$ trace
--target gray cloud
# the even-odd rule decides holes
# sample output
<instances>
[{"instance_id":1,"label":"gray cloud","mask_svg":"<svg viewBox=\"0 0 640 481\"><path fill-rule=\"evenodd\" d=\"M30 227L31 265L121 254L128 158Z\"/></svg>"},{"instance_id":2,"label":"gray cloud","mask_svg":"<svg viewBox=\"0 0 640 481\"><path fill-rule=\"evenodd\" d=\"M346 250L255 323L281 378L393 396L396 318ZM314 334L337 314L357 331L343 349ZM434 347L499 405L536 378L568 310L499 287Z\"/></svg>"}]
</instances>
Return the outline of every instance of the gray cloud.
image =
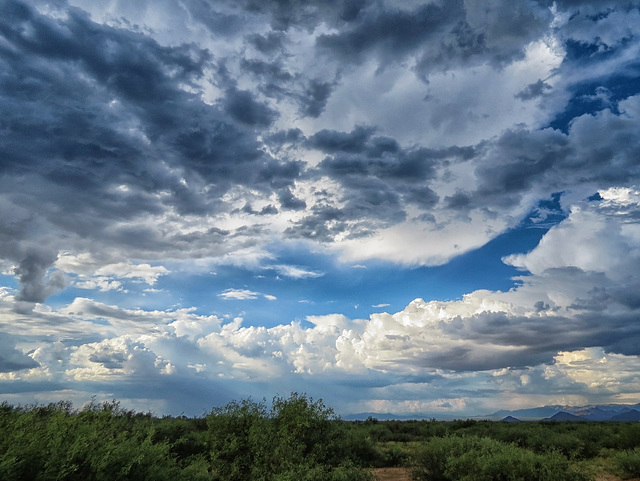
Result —
<instances>
[{"instance_id":1,"label":"gray cloud","mask_svg":"<svg viewBox=\"0 0 640 481\"><path fill-rule=\"evenodd\" d=\"M318 46L350 62L361 62L375 54L382 68L389 63L400 62L408 55L417 55L416 71L424 79L430 71L447 70L462 65L479 65L487 61L499 67L524 55L524 47L532 40L538 37L549 25L550 19L548 12L527 2L515 4L501 0L482 3L482 7L473 3L456 0L441 4L429 3L417 6L414 10L388 9L370 7L361 14L353 25L339 33L322 35L318 39Z\"/></svg>"},{"instance_id":2,"label":"gray cloud","mask_svg":"<svg viewBox=\"0 0 640 481\"><path fill-rule=\"evenodd\" d=\"M568 134L551 130L513 129L473 147L450 146L436 149L415 145L406 146L374 126L357 125L349 131L311 129L306 137L297 129L277 133L269 130L281 117L281 102L291 101L305 118L321 118L341 78L337 72L345 62L361 61L374 54L382 66L402 62L408 55L420 60L415 67L426 76L429 70L489 60L497 67L522 56L523 46L548 26L549 15L529 2L510 9L497 0L481 10L459 2L423 5L411 10L387 9L380 4L326 2L311 6L301 3L245 4L252 21L238 35L254 47L235 60L225 51L220 57L190 43L164 46L143 33L96 24L80 9L66 8L67 17L52 18L16 0L4 3L0 33L5 41L0 57L5 74L0 81L4 136L0 148L3 192L10 193L9 205L30 212L12 238L23 241L44 226L78 246L102 245L146 258L168 253L178 256L221 255L225 250L218 231L184 234L134 221L149 215L205 216L233 212L270 214L297 210L305 215L287 228L285 235L330 240L339 235L357 239L405 220L409 206L418 207L421 220L433 219L434 209L466 211L491 208L494 216L520 206L523 197L533 192L542 196L588 182L627 183L633 174L637 153L635 121L604 111L596 117L574 119ZM306 71L288 56L292 43L291 25L314 29L323 22L335 26L337 33L319 35L316 48L332 52L334 62L327 79ZM41 300L63 284L44 264L36 269L18 249L4 255L19 266L17 272L24 285L22 300ZM216 38L231 35L210 19L233 21L230 5L222 5L217 13L201 2L187 2L186 8L203 20ZM458 186L455 193L440 194L436 185L447 177L449 166L467 162L477 182ZM342 187L341 207L319 188L312 191L312 199L300 197L295 188L296 181L314 182L328 177ZM203 102L199 84L210 74L222 93L212 104ZM288 147L322 152L327 155L313 170ZM536 98L549 90L541 79L519 92L522 99ZM224 195L240 186L253 193L231 205ZM258 82L256 89L240 88L245 74ZM273 22L271 31L258 21L264 14ZM63 242L49 245L54 259ZM263 196L261 207L254 211L255 196ZM279 157L266 152L263 142Z\"/></svg>"},{"instance_id":3,"label":"gray cloud","mask_svg":"<svg viewBox=\"0 0 640 481\"><path fill-rule=\"evenodd\" d=\"M264 1L256 0L243 0L242 3L249 12L262 14L268 16L272 28L277 31L285 31L294 26L312 30L323 21L333 25L338 25L355 20L367 3L362 0L322 0L311 3L299 0L268 0Z\"/></svg>"},{"instance_id":4,"label":"gray cloud","mask_svg":"<svg viewBox=\"0 0 640 481\"><path fill-rule=\"evenodd\" d=\"M51 232L47 249L25 254L17 247L3 249L3 255L17 264L16 274L22 286L18 301L39 302L63 286L60 275L48 272L60 249L89 238L89 243L118 245L131 251L147 252L172 250L180 235L160 234L144 224L117 226L145 214L160 215L170 207L182 214L204 215L227 208L219 200L229 187L243 183L265 191L290 185L301 170L296 162L281 162L262 153L251 129L268 127L278 115L247 91L229 89L220 110L203 103L197 95L182 90L182 84L193 87L211 61L211 54L192 45L164 47L140 33L95 24L79 9L66 9L66 17L52 19L16 0L3 3L0 33L4 40L0 58L4 74L0 80L0 104L3 109L0 180L11 210L32 212L3 231L11 245L37 239L38 224ZM191 253L198 243L184 244L184 237L180 243ZM56 233L67 232L66 246ZM201 246L214 246L203 237ZM208 193L201 195L206 184Z\"/></svg>"},{"instance_id":5,"label":"gray cloud","mask_svg":"<svg viewBox=\"0 0 640 481\"><path fill-rule=\"evenodd\" d=\"M270 108L266 105L255 100L250 91L242 91L232 90L227 93L224 107L226 112L234 119L246 125L258 127L267 127L274 121L277 116L277 112Z\"/></svg>"},{"instance_id":6,"label":"gray cloud","mask_svg":"<svg viewBox=\"0 0 640 481\"><path fill-rule=\"evenodd\" d=\"M47 279L47 271L53 264L57 258L57 254L52 251L45 248L46 249L30 249L15 269L15 273L21 285L21 289L16 300L33 303L42 303L49 296L65 287L64 277L61 272L55 272Z\"/></svg>"},{"instance_id":7,"label":"gray cloud","mask_svg":"<svg viewBox=\"0 0 640 481\"><path fill-rule=\"evenodd\" d=\"M221 4L213 4L204 0L189 0L184 3L184 8L187 9L194 20L202 24L213 33L220 36L231 37L235 36L241 30L245 23L243 16L237 12L228 12L223 9L217 10L216 7L221 7Z\"/></svg>"},{"instance_id":8,"label":"gray cloud","mask_svg":"<svg viewBox=\"0 0 640 481\"><path fill-rule=\"evenodd\" d=\"M282 49L283 45L284 34L280 32L269 32L267 35L253 34L248 39L251 44L262 53L267 54L279 51Z\"/></svg>"},{"instance_id":9,"label":"gray cloud","mask_svg":"<svg viewBox=\"0 0 640 481\"><path fill-rule=\"evenodd\" d=\"M417 206L426 213L434 208L440 197L430 185L437 178L437 171L448 163L472 159L476 149L455 147L440 150L421 148L403 149L392 137L374 136L375 128L359 126L347 133L330 130L321 130L306 140L306 146L330 154L317 166L318 173L338 181L344 190L340 200L343 204L339 211L328 202L320 202L309 210L306 217L287 230L288 235L320 239L325 241L334 239L338 234L347 234L347 238L357 238L370 235L378 229L401 222L406 218L409 205ZM317 198L322 199L319 192Z\"/></svg>"},{"instance_id":10,"label":"gray cloud","mask_svg":"<svg viewBox=\"0 0 640 481\"><path fill-rule=\"evenodd\" d=\"M329 50L333 53L351 62L361 62L370 54L376 54L382 64L399 60L405 55L418 49L421 44L439 34L448 25L455 22L463 13L462 2L458 0L441 5L433 4L420 5L414 11L388 10L369 8L359 17L357 23L344 32L323 35L318 38L318 46Z\"/></svg>"},{"instance_id":11,"label":"gray cloud","mask_svg":"<svg viewBox=\"0 0 640 481\"><path fill-rule=\"evenodd\" d=\"M514 97L524 100L530 100L542 96L552 88L549 84L539 79L536 83L530 84L524 89Z\"/></svg>"},{"instance_id":12,"label":"gray cloud","mask_svg":"<svg viewBox=\"0 0 640 481\"><path fill-rule=\"evenodd\" d=\"M264 245L302 238L340 248L346 244L377 259L420 264L443 262L460 253L461 238L470 250L516 224L539 200L561 191L563 207L600 189L638 185L640 100L637 95L635 3L558 0L555 18L547 0L512 2L506 0L425 2L419 5L355 0L211 2L188 0L170 8L184 16L163 24L163 4L147 24L119 17L119 5L88 1L80 7L9 0L0 4L0 257L20 288L0 288L0 373L42 368L35 389L96 389L136 398L143 386L149 397L197 407L191 396L225 401L239 393L303 385L326 391L328 383L365 389L353 395L343 386L340 396L397 400L401 394L419 400L417 383L431 383L433 396L495 396L490 382L517 383L519 376L531 376L531 384L511 388L519 394L552 384L564 393L585 393L566 373L558 352L600 348L618 363L638 354L638 261L634 253L637 235L625 237L640 219L637 206L623 208L612 193L570 212L571 221L551 230L535 252L509 258L511 265L529 271L510 292L479 291L461 300L427 305L416 302L394 315L378 313L367 320L329 319L305 330L297 323L260 327L209 319L185 309L130 310L79 298L66 307L37 306L75 280L91 280L102 267L122 262L205 264L209 262L259 263ZM268 253L273 275L285 273L277 245ZM26 355L21 342L3 335L23 331L31 350ZM455 399L433 399L433 407L451 409ZM477 373L448 372L504 369L509 374ZM311 281L317 270L293 274ZM561 246L570 246L585 256L573 257ZM115 282L122 269L104 276ZM572 224L585 226L584 231L570 231ZM547 368L557 379L544 378Z\"/></svg>"},{"instance_id":13,"label":"gray cloud","mask_svg":"<svg viewBox=\"0 0 640 481\"><path fill-rule=\"evenodd\" d=\"M317 118L323 111L335 85L335 82L331 83L312 79L309 82L307 87L299 99L300 107L300 111L303 115Z\"/></svg>"},{"instance_id":14,"label":"gray cloud","mask_svg":"<svg viewBox=\"0 0 640 481\"><path fill-rule=\"evenodd\" d=\"M21 352L20 350L16 349L13 336L5 333L0 337L0 373L19 371L39 367L39 364L30 357Z\"/></svg>"}]
</instances>

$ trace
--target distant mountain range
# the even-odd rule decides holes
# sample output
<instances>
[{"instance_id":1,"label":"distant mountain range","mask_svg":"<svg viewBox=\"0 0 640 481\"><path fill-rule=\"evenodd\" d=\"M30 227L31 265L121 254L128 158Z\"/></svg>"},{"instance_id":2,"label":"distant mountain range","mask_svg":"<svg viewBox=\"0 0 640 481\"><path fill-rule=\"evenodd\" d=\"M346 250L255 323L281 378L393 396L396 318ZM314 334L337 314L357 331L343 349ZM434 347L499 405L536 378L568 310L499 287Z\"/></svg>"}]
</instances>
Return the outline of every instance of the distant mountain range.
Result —
<instances>
[{"instance_id":1,"label":"distant mountain range","mask_svg":"<svg viewBox=\"0 0 640 481\"><path fill-rule=\"evenodd\" d=\"M615 404L580 406L566 406L561 405L545 406L536 408L516 410L511 411L507 410L502 410L485 417L486 419L512 421L515 420L526 421L530 420L569 421L640 421L640 403L631 405Z\"/></svg>"},{"instance_id":2,"label":"distant mountain range","mask_svg":"<svg viewBox=\"0 0 640 481\"><path fill-rule=\"evenodd\" d=\"M391 413L385 413L366 412L362 413L358 413L342 416L342 419L349 421L363 421L369 419L374 419L382 421L393 420L415 420L428 419L433 418L433 416L417 415L399 415Z\"/></svg>"},{"instance_id":3,"label":"distant mountain range","mask_svg":"<svg viewBox=\"0 0 640 481\"><path fill-rule=\"evenodd\" d=\"M622 421L626 422L640 421L640 403L636 404L609 404L582 406L552 405L526 409L514 410L501 410L486 416L476 416L471 419L484 419L507 422L530 421L544 420L569 422L574 421ZM399 420L434 419L442 420L461 419L461 416L423 415L398 415L390 413L377 413L369 412L347 415L342 418L346 420L365 420L369 418L380 420Z\"/></svg>"}]
</instances>

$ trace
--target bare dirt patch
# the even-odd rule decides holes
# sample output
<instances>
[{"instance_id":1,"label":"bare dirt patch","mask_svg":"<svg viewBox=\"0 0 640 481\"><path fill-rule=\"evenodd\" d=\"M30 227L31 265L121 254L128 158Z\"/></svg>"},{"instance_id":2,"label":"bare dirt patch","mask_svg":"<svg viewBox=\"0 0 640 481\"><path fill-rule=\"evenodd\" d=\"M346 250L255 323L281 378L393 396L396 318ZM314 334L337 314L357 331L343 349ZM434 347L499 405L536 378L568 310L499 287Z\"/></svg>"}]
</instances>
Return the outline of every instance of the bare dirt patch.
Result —
<instances>
[{"instance_id":1,"label":"bare dirt patch","mask_svg":"<svg viewBox=\"0 0 640 481\"><path fill-rule=\"evenodd\" d=\"M410 470L403 468L378 468L373 470L377 480L378 481L411 481ZM594 481L623 481L622 479L614 475L605 473L600 473L594 479ZM640 481L640 478L632 478L624 481Z\"/></svg>"},{"instance_id":2,"label":"bare dirt patch","mask_svg":"<svg viewBox=\"0 0 640 481\"><path fill-rule=\"evenodd\" d=\"M374 470L375 476L378 481L411 481L410 471L404 468L379 468Z\"/></svg>"},{"instance_id":3,"label":"bare dirt patch","mask_svg":"<svg viewBox=\"0 0 640 481\"><path fill-rule=\"evenodd\" d=\"M622 481L622 478L618 477L614 475L603 473L604 474L599 474L595 476L595 481ZM640 479L638 478L634 478L632 479L628 479L625 481L640 481Z\"/></svg>"}]
</instances>

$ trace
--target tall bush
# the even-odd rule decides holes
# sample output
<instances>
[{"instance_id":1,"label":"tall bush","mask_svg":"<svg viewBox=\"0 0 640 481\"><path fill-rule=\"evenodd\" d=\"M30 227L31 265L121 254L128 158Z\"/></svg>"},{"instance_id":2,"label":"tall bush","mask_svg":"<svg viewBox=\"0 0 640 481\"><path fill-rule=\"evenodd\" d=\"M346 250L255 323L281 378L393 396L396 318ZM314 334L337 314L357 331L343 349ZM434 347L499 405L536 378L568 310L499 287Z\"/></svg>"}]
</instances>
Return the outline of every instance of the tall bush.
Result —
<instances>
[{"instance_id":1,"label":"tall bush","mask_svg":"<svg viewBox=\"0 0 640 481\"><path fill-rule=\"evenodd\" d=\"M221 481L285 481L289 479L315 481L363 480L370 479L370 474L353 463L346 448L350 445L347 433L330 408L326 407L321 400L316 401L294 392L289 398L275 397L270 410L265 403L248 400L230 403L221 408L214 409L207 417L207 424L209 428L212 470Z\"/></svg>"}]
</instances>

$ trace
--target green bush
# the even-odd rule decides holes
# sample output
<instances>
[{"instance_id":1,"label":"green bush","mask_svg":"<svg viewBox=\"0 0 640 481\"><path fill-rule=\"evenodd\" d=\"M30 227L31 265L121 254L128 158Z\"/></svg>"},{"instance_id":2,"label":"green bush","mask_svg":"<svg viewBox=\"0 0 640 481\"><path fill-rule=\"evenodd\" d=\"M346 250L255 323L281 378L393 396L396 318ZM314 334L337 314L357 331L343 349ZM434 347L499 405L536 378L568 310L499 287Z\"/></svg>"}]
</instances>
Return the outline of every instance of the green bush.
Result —
<instances>
[{"instance_id":1,"label":"green bush","mask_svg":"<svg viewBox=\"0 0 640 481\"><path fill-rule=\"evenodd\" d=\"M0 409L2 432L0 447L0 479L8 481L46 480L67 481L156 480L161 481L200 480L204 481L212 479L208 471L209 463L195 457L179 464L168 442L154 439L156 420L149 415L142 415L120 409L118 404L114 402L99 404L92 403L80 412L72 411L70 403L62 403L24 408Z\"/></svg>"},{"instance_id":2,"label":"green bush","mask_svg":"<svg viewBox=\"0 0 640 481\"><path fill-rule=\"evenodd\" d=\"M332 410L319 401L315 401L294 392L288 399L276 397L273 401L270 411L263 402L258 403L251 400L230 403L224 407L215 409L207 416L207 424L209 428L212 470L220 481L269 481L304 480L312 481L367 480L371 479L370 473L354 464L351 455L348 433L337 419Z\"/></svg>"},{"instance_id":3,"label":"green bush","mask_svg":"<svg viewBox=\"0 0 640 481\"><path fill-rule=\"evenodd\" d=\"M616 466L620 472L621 475L626 479L631 478L640 477L640 449L637 448L631 451L617 452L614 458Z\"/></svg>"},{"instance_id":4,"label":"green bush","mask_svg":"<svg viewBox=\"0 0 640 481\"><path fill-rule=\"evenodd\" d=\"M573 470L566 458L558 453L552 452L544 454L538 454L512 444L508 444L488 438L473 436L451 437L429 439L416 453L413 460L413 478L418 481L541 481L582 481L588 479L585 475Z\"/></svg>"}]
</instances>

